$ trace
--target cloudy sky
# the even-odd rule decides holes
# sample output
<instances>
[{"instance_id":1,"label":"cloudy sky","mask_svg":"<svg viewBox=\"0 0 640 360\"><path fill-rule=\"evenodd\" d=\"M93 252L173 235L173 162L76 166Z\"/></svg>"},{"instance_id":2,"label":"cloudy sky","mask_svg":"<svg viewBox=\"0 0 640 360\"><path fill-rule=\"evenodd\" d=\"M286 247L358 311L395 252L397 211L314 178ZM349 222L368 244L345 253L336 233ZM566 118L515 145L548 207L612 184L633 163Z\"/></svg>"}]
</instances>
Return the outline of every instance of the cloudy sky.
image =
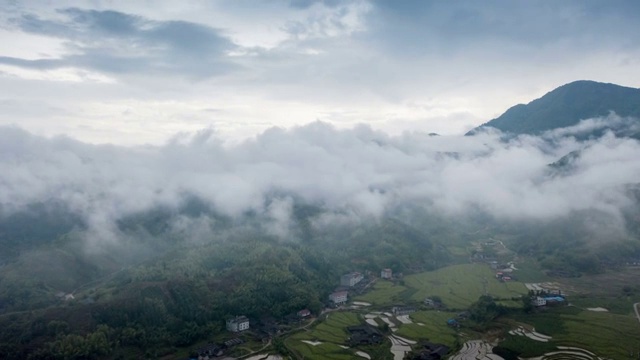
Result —
<instances>
[{"instance_id":1,"label":"cloudy sky","mask_svg":"<svg viewBox=\"0 0 640 360\"><path fill-rule=\"evenodd\" d=\"M288 128L320 120L341 129L364 123L391 134L414 130L457 135L504 112L512 104L531 101L558 86L574 80L587 79L640 87L640 1L366 1L250 0L206 1L4 1L0 4L0 125L12 124L40 136L64 134L85 142L127 145L162 144L177 133L211 129L221 138L235 140L251 137L273 126Z\"/></svg>"}]
</instances>

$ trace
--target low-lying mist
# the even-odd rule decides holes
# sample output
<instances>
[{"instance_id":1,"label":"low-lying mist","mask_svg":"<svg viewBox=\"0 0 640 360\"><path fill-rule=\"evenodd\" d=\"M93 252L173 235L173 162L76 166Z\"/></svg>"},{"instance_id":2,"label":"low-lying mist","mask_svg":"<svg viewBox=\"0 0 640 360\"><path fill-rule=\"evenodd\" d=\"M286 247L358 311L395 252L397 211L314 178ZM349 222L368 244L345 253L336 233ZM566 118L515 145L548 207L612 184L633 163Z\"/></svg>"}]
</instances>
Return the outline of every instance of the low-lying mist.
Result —
<instances>
[{"instance_id":1,"label":"low-lying mist","mask_svg":"<svg viewBox=\"0 0 640 360\"><path fill-rule=\"evenodd\" d=\"M313 216L313 226L357 222L363 219L375 220L416 207L446 216L464 216L471 211L484 213L497 220L516 221L550 221L588 210L605 214L605 225L623 232L626 226L622 212L636 203L628 194L640 177L640 142L630 138L617 137L613 132L601 131L597 138L584 137L585 132L608 122L623 124L630 121L611 115L607 118L587 120L576 126L548 132L540 136L507 136L497 131L488 131L472 136L435 136L416 132L394 137L364 125L343 131L321 122L286 130L275 127L239 144L228 145L212 130L176 135L163 146L122 147L86 144L66 137L46 138L33 135L15 127L0 127L0 211L4 219L31 211L34 204L54 204L82 222L81 228L90 245L117 244L123 235L122 228L130 216L159 209L172 213L165 227L173 233L205 238L224 219L257 218L266 233L283 238L289 236L294 208L297 203L310 204L322 210ZM192 206L194 200L219 218L185 210Z\"/></svg>"}]
</instances>

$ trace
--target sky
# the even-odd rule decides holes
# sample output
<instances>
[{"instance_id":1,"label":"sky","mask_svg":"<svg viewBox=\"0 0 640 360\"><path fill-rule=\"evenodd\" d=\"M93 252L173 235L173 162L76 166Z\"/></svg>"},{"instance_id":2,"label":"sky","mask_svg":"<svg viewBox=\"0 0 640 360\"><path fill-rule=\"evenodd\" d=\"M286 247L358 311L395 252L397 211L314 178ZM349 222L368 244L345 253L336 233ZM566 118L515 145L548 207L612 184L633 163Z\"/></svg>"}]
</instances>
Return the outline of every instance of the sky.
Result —
<instances>
[{"instance_id":1,"label":"sky","mask_svg":"<svg viewBox=\"0 0 640 360\"><path fill-rule=\"evenodd\" d=\"M528 102L567 82L586 79L640 88L640 3L636 1L378 1L236 0L214 1L2 1L0 8L0 125L9 125L45 137L63 135L86 143L120 145L169 144L182 134L210 132L223 142L239 144L274 127L286 130L322 121L336 129L353 129L363 124L392 136L410 132L458 135L499 115L511 106Z\"/></svg>"}]
</instances>

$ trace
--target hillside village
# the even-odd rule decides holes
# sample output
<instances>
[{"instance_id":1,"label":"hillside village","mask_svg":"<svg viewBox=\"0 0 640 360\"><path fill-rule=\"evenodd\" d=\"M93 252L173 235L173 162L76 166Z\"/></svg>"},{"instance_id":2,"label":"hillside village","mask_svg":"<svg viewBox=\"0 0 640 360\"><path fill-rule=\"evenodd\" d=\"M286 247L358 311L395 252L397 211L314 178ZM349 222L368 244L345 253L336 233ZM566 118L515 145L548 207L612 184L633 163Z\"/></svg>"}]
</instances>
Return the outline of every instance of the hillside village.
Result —
<instances>
[{"instance_id":1,"label":"hillside village","mask_svg":"<svg viewBox=\"0 0 640 360\"><path fill-rule=\"evenodd\" d=\"M359 299L367 296L384 282L392 287L401 285L406 277L401 273L394 273L390 268L382 268L378 274L368 271L353 271L342 275L336 282L338 284L328 296L324 309L319 313L313 315L309 309L302 309L281 319L276 319L266 316L260 319L249 319L242 314L226 320L226 328L234 337L222 343L208 345L195 350L190 360L233 359L227 355L233 352L234 347L243 343L247 336L268 346L280 338L286 338L292 334L308 332L314 325L330 318L332 313L348 312L358 314L365 319L362 323L345 327L346 335L342 343L345 349L351 348L356 349L369 346L379 346L386 338L391 341L394 360L407 358L419 360L436 360L445 358L453 349L450 345L431 342L419 342L396 335L398 328L405 324L415 324L411 317L413 313L428 311L451 315L442 318L442 324L458 337L464 337L463 330L467 322L474 323L478 320L471 311L447 304L440 296L426 296L419 301L411 300L404 300L392 305L381 307ZM507 261L506 257L514 255L500 242L494 240L476 244L470 254L469 261L471 265L475 264L493 272L493 281L504 284L518 281L516 262L512 259ZM535 311L543 311L548 307L568 305L567 298L555 284L547 283L527 283L522 285L522 295L514 296L510 299L494 298L498 301L505 300L528 304ZM316 346L322 343L315 340L302 340L309 346ZM483 295L493 298L487 289L487 284L483 284ZM286 347L288 353L296 355L296 350ZM365 357L366 353L358 350L358 356ZM520 334L520 330L516 330L509 333ZM393 302L390 298L383 303ZM421 322L417 326L425 326Z\"/></svg>"}]
</instances>

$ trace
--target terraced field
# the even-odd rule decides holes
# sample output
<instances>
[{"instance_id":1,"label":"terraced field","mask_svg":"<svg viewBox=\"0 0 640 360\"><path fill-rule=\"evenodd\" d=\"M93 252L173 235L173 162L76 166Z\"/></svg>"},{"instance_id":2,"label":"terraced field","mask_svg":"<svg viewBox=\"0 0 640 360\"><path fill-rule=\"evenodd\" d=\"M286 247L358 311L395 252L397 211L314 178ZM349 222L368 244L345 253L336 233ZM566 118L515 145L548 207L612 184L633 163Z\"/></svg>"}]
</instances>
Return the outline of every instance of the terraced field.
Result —
<instances>
[{"instance_id":1,"label":"terraced field","mask_svg":"<svg viewBox=\"0 0 640 360\"><path fill-rule=\"evenodd\" d=\"M566 307L555 309L542 313L524 316L518 320L532 325L541 333L552 336L553 342L559 346L584 349L603 357L615 359L627 359L631 351L637 354L640 344L640 325L635 317L630 315L622 315L604 312L583 311L576 308Z\"/></svg>"},{"instance_id":2,"label":"terraced field","mask_svg":"<svg viewBox=\"0 0 640 360\"><path fill-rule=\"evenodd\" d=\"M410 314L413 323L409 324L401 324L395 334L417 340L427 340L431 342L444 344L451 347L455 345L455 330L446 324L446 320L450 318L455 317L455 313L431 311L421 311Z\"/></svg>"},{"instance_id":3,"label":"terraced field","mask_svg":"<svg viewBox=\"0 0 640 360\"><path fill-rule=\"evenodd\" d=\"M393 282L381 280L375 283L372 290L363 295L357 296L353 299L361 301L365 301L375 305L389 305L403 302L414 292L409 288L402 285L394 284Z\"/></svg>"},{"instance_id":4,"label":"terraced field","mask_svg":"<svg viewBox=\"0 0 640 360\"><path fill-rule=\"evenodd\" d=\"M401 303L409 303L422 302L427 296L439 296L449 308L460 309L465 309L480 297L486 293L499 298L507 298L516 297L527 293L526 287L521 282L508 282L502 283L495 279L493 271L485 264L463 264L450 266L433 271L410 275L404 277L404 285L395 284L387 281L378 281L371 291L354 299L369 302L376 305L391 305ZM504 305L518 307L522 303L506 301Z\"/></svg>"},{"instance_id":5,"label":"terraced field","mask_svg":"<svg viewBox=\"0 0 640 360\"><path fill-rule=\"evenodd\" d=\"M486 342L481 340L472 340L464 343L460 351L454 355L449 359L454 360L503 360L503 358L499 356L492 353L492 346Z\"/></svg>"},{"instance_id":6,"label":"terraced field","mask_svg":"<svg viewBox=\"0 0 640 360\"><path fill-rule=\"evenodd\" d=\"M478 299L482 295L486 293L498 298L510 298L528 293L526 288L521 282L500 282L494 278L494 273L490 267L484 264L462 264L450 266L435 271L406 276L404 280L407 287L415 289L410 299L414 301L420 301L429 296L439 296L449 308L465 309Z\"/></svg>"},{"instance_id":7,"label":"terraced field","mask_svg":"<svg viewBox=\"0 0 640 360\"><path fill-rule=\"evenodd\" d=\"M553 351L539 357L526 359L527 360L605 360L605 358L600 357L593 353L589 351L579 348L571 347L559 346L557 351Z\"/></svg>"},{"instance_id":8,"label":"terraced field","mask_svg":"<svg viewBox=\"0 0 640 360\"><path fill-rule=\"evenodd\" d=\"M345 346L349 335L345 329L349 326L358 325L364 323L357 314L348 312L334 312L327 315L326 319L312 329L295 334L285 340L286 347L295 352L298 358L311 359L322 359L345 360L363 358L356 355L356 351L360 351L364 349L366 353L370 355L372 359L388 359L392 358L390 351L390 343L377 346L377 347L369 347L354 349Z\"/></svg>"}]
</instances>

